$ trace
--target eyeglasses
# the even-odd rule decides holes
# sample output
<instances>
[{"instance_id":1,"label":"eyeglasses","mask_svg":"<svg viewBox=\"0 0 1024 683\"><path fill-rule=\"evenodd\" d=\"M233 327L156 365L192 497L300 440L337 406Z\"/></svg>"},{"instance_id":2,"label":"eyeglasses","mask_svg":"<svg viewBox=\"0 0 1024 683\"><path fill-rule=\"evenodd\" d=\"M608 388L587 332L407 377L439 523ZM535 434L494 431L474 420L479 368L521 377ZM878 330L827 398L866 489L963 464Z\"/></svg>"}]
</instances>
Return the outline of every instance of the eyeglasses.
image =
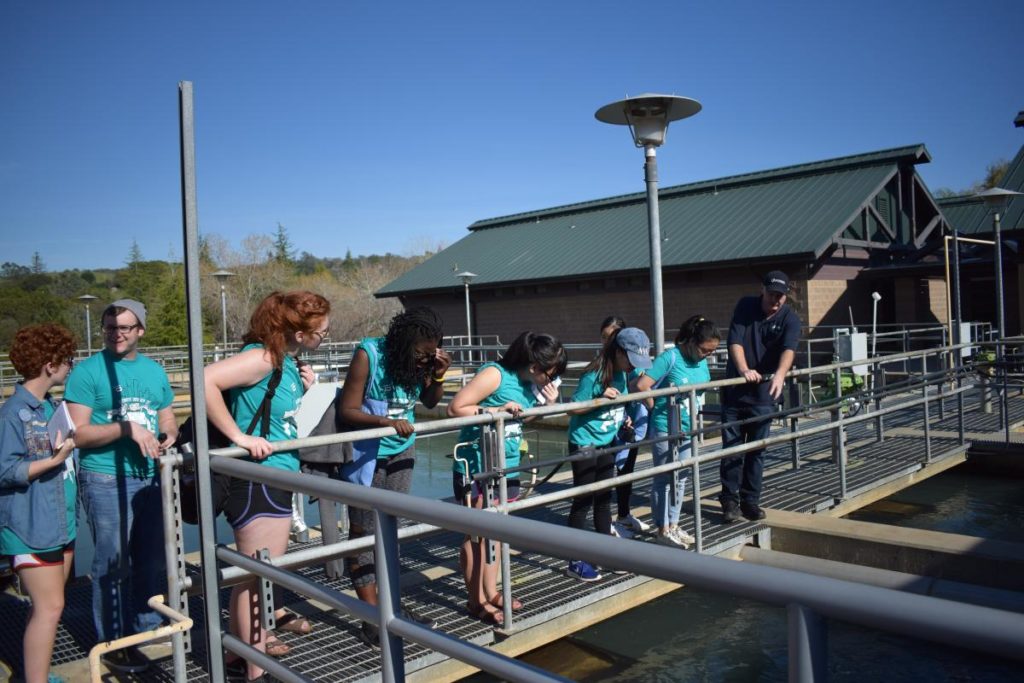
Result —
<instances>
[{"instance_id":1,"label":"eyeglasses","mask_svg":"<svg viewBox=\"0 0 1024 683\"><path fill-rule=\"evenodd\" d=\"M69 368L71 368L74 366L75 360L74 358L67 358L66 361L65 361Z\"/></svg>"},{"instance_id":2,"label":"eyeglasses","mask_svg":"<svg viewBox=\"0 0 1024 683\"><path fill-rule=\"evenodd\" d=\"M135 329L142 326L138 324L134 324L130 325L115 325L117 326L106 325L102 327L103 332L108 335L116 333L126 335Z\"/></svg>"},{"instance_id":3,"label":"eyeglasses","mask_svg":"<svg viewBox=\"0 0 1024 683\"><path fill-rule=\"evenodd\" d=\"M541 372L548 380L549 382L553 382L558 376L557 369L552 367L551 369L542 371Z\"/></svg>"},{"instance_id":4,"label":"eyeglasses","mask_svg":"<svg viewBox=\"0 0 1024 683\"><path fill-rule=\"evenodd\" d=\"M322 331L314 331L310 333L315 335L322 341L330 337L330 329Z\"/></svg>"},{"instance_id":5,"label":"eyeglasses","mask_svg":"<svg viewBox=\"0 0 1024 683\"><path fill-rule=\"evenodd\" d=\"M717 349L717 345L713 348L709 349L705 349L698 346L697 349L698 354L703 358L713 355Z\"/></svg>"}]
</instances>

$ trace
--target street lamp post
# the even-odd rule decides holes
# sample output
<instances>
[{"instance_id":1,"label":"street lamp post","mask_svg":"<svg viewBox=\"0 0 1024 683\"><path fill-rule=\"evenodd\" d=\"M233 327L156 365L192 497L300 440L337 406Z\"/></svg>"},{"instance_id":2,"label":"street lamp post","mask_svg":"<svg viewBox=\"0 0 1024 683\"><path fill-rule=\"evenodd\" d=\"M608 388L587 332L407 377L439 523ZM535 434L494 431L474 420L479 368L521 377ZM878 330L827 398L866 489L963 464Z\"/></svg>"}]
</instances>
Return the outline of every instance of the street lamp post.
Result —
<instances>
[{"instance_id":1,"label":"street lamp post","mask_svg":"<svg viewBox=\"0 0 1024 683\"><path fill-rule=\"evenodd\" d=\"M91 340L91 315L90 308L91 302L97 299L95 295L85 294L78 297L78 300L82 301L85 307L85 335L87 346L87 351L90 356L92 351Z\"/></svg>"},{"instance_id":2,"label":"street lamp post","mask_svg":"<svg viewBox=\"0 0 1024 683\"><path fill-rule=\"evenodd\" d=\"M665 335L662 290L660 221L657 190L658 186L656 148L662 145L666 137L669 123L695 115L703 108L698 101L689 98L658 94L645 94L624 99L601 107L594 115L598 120L606 123L629 126L635 145L645 150L645 180L647 191L652 309L654 329L655 350L658 355L663 351Z\"/></svg>"},{"instance_id":3,"label":"street lamp post","mask_svg":"<svg viewBox=\"0 0 1024 683\"><path fill-rule=\"evenodd\" d=\"M456 274L456 277L460 279L464 286L467 338L467 344L472 346L472 333L471 314L469 292L470 281L478 275L467 270ZM470 363L472 360L472 355L470 350Z\"/></svg>"},{"instance_id":4,"label":"street lamp post","mask_svg":"<svg viewBox=\"0 0 1024 683\"><path fill-rule=\"evenodd\" d=\"M1004 339L1007 335L1004 314L1004 290L1002 268L1001 213L1007 204L1009 200L1021 193L999 188L991 188L976 195L983 199L987 208L993 212L994 243L995 255L996 305L997 322L1000 337Z\"/></svg>"},{"instance_id":5,"label":"street lamp post","mask_svg":"<svg viewBox=\"0 0 1024 683\"><path fill-rule=\"evenodd\" d=\"M216 278L220 284L221 296L222 320L222 338L225 351L228 344L227 324L226 319L227 314L226 309L226 290L225 285L227 280L236 274L226 270L220 270L211 274Z\"/></svg>"}]
</instances>

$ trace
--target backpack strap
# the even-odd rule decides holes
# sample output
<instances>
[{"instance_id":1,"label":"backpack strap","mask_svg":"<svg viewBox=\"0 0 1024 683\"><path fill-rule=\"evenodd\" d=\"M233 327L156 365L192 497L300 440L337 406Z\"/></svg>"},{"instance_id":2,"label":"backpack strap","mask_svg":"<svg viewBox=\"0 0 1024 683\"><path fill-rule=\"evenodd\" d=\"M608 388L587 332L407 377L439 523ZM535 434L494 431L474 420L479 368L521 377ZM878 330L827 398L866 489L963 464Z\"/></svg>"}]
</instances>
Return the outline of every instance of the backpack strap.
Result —
<instances>
[{"instance_id":1,"label":"backpack strap","mask_svg":"<svg viewBox=\"0 0 1024 683\"><path fill-rule=\"evenodd\" d=\"M275 394L283 375L283 368L275 368L270 375L266 393L248 428L245 433L249 435L253 434L258 423L260 426L260 436L264 438L269 434L271 409L271 404Z\"/></svg>"},{"instance_id":2,"label":"backpack strap","mask_svg":"<svg viewBox=\"0 0 1024 683\"><path fill-rule=\"evenodd\" d=\"M652 386L652 390L661 388L661 387L666 381L675 365L677 353L671 353L669 366L666 370L662 377Z\"/></svg>"}]
</instances>

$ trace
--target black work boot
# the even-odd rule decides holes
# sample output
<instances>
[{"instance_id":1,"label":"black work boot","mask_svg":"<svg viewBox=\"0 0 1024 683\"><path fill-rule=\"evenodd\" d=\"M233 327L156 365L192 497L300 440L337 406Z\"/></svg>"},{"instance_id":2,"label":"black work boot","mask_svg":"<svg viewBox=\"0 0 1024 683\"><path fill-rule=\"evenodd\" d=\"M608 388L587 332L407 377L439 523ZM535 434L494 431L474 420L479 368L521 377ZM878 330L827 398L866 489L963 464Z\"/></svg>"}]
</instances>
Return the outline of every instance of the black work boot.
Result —
<instances>
[{"instance_id":1,"label":"black work boot","mask_svg":"<svg viewBox=\"0 0 1024 683\"><path fill-rule=\"evenodd\" d=\"M729 499L721 501L722 511L722 524L731 524L740 521L742 518L739 505L736 501Z\"/></svg>"},{"instance_id":2,"label":"black work boot","mask_svg":"<svg viewBox=\"0 0 1024 683\"><path fill-rule=\"evenodd\" d=\"M743 517L751 521L757 521L765 519L766 515L763 509L759 507L756 503L747 503L740 506Z\"/></svg>"}]
</instances>

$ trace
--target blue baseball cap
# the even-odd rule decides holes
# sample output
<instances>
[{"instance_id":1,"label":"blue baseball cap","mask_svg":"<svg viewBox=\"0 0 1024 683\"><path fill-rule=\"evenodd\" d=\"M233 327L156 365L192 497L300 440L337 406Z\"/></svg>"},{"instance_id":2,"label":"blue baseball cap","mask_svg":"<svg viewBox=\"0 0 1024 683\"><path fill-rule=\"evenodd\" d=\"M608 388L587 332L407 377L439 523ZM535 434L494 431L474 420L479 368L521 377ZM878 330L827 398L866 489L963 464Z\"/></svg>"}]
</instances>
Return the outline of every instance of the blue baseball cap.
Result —
<instances>
[{"instance_id":1,"label":"blue baseball cap","mask_svg":"<svg viewBox=\"0 0 1024 683\"><path fill-rule=\"evenodd\" d=\"M649 369L653 363L650 357L650 340L643 330L633 327L627 327L619 330L614 342L626 352L630 362L636 369Z\"/></svg>"}]
</instances>

